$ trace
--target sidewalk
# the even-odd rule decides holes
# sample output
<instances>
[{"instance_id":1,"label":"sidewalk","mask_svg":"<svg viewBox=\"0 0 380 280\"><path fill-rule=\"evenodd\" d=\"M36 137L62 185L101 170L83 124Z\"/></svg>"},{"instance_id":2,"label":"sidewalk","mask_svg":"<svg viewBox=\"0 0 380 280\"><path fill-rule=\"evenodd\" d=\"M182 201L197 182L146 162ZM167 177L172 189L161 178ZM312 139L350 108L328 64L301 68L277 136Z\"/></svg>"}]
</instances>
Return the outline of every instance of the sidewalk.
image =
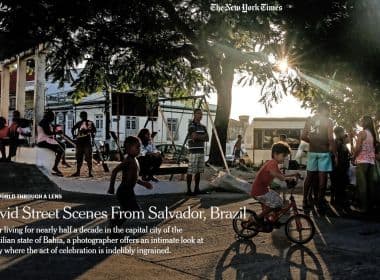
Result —
<instances>
[{"instance_id":1,"label":"sidewalk","mask_svg":"<svg viewBox=\"0 0 380 280\"><path fill-rule=\"evenodd\" d=\"M183 233L173 233L169 237L204 238L204 244L195 245L187 244L172 244L168 255L86 255L16 255L10 256L0 255L0 279L52 279L57 280L86 279L97 280L103 279L269 279L376 279L380 272L380 223L342 218L334 215L320 216L316 213L310 213L317 227L317 233L314 240L304 246L299 246L289 243L285 236L283 228L268 234L261 233L250 241L236 240L230 220L184 220L176 219L141 221L141 224L162 229L169 226L183 229ZM221 193L213 193L196 197L187 197L182 194L160 194L139 196L138 200L143 210L153 205L163 210L166 206L179 211L184 211L189 207L196 210L202 210L209 214L212 206L218 206L223 210L231 210L235 211L244 206L252 209L252 200L241 194ZM66 204L78 210L88 209L102 211L117 203L114 196L101 195L94 193L69 192L62 190L63 200L38 200L26 201L0 200L0 210L17 205L26 205L41 210L62 209ZM12 182L14 192L38 191L42 187L44 192L56 193L58 188L53 184L37 185L38 182L44 182L44 176L31 167L16 164L11 167L12 172L3 172L6 168L0 164L0 182ZM0 226L19 227L29 226L35 228L61 225L79 227L83 225L90 229L93 225L106 226L104 222L93 220L55 220L41 219L29 221L0 219ZM0 183L0 192L10 191L5 184ZM143 238L156 237L153 232L138 237ZM80 186L79 180L70 180L70 185ZM148 245L131 244L131 248L143 247ZM24 179L34 173L26 185ZM102 184L98 185L96 191L101 192ZM91 188L82 182L84 190ZM301 197L296 195L297 203L301 202ZM0 249L6 248L7 244L0 244ZM82 233L81 237L94 237ZM46 245L53 249L57 244ZM118 243L118 249L126 246ZM91 190L96 188L93 183ZM28 245L18 245L24 248Z\"/></svg>"},{"instance_id":2,"label":"sidewalk","mask_svg":"<svg viewBox=\"0 0 380 280\"><path fill-rule=\"evenodd\" d=\"M57 185L61 190L76 192L98 194L106 194L109 186L109 180L97 180L89 178L79 178L59 177L51 175L50 174L49 179ZM186 181L160 181L158 182L151 182L153 186L152 190L147 189L142 186L137 184L135 188L135 193L139 196L143 196L155 194L185 194L187 190ZM208 182L203 180L200 183L200 189L203 190L209 188ZM117 181L115 185L116 187L121 183ZM191 188L194 189L194 181Z\"/></svg>"}]
</instances>

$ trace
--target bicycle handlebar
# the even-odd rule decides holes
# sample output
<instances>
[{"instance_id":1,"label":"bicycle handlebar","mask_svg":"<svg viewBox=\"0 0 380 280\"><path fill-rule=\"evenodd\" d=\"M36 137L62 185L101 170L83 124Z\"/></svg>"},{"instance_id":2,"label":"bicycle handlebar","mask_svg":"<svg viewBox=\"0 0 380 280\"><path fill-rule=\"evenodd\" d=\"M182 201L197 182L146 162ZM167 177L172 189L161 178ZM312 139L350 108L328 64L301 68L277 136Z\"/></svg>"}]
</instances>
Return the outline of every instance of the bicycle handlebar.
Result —
<instances>
[{"instance_id":1,"label":"bicycle handlebar","mask_svg":"<svg viewBox=\"0 0 380 280\"><path fill-rule=\"evenodd\" d=\"M289 189L294 189L296 186L298 182L298 180L303 179L303 177L298 173L296 174L294 174L298 176L298 178L296 179L294 179L290 181L286 181L287 187Z\"/></svg>"}]
</instances>

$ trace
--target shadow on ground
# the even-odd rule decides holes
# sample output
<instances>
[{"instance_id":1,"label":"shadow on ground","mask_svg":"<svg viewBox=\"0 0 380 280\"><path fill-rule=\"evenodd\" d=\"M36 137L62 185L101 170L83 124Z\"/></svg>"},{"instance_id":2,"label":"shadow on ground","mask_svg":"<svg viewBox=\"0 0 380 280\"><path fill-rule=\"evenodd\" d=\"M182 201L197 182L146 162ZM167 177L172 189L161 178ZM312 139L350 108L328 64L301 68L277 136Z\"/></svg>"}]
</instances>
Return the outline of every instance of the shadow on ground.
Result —
<instances>
[{"instance_id":1,"label":"shadow on ground","mask_svg":"<svg viewBox=\"0 0 380 280\"><path fill-rule=\"evenodd\" d=\"M10 164L0 164L0 192L25 193L62 193L62 200L0 200L0 210L4 211L8 209L12 211L18 207L28 206L36 210L50 210L59 209L59 217L62 217L64 206L72 206L71 211L106 211L110 213L111 206L118 205L115 196L77 193L61 191L42 174L35 166L23 164L8 163ZM0 279L62 279L66 280L75 279L108 258L109 254L53 254L24 254L6 255L2 254L0 261ZM4 219L0 221L0 227L23 228L27 226L32 229L55 227L61 226L63 228L68 226L90 228L97 226L104 228L108 228L108 221L104 219L52 219L24 220L19 218L8 220ZM138 198L139 203L144 210L153 205L162 210L166 207L178 207L188 200L182 195L165 195L165 199L161 196L152 195ZM72 246L65 244L5 244L0 244L0 250L11 246L15 249L26 249L30 246L34 249L47 248L52 249L58 247L59 249ZM162 220L146 220L129 221L123 226L128 227L147 226L151 228L160 224ZM120 248L127 245L118 243L114 244L101 245L79 244L75 246L78 250L86 247L90 249L110 248ZM109 234L78 234L65 235L64 240L68 237L72 239L76 235L82 239L88 238L95 239L105 239L109 236L115 238ZM16 239L21 237L34 239L42 235L52 238L54 234L28 234L6 233L7 237ZM137 234L134 238L141 237Z\"/></svg>"}]
</instances>

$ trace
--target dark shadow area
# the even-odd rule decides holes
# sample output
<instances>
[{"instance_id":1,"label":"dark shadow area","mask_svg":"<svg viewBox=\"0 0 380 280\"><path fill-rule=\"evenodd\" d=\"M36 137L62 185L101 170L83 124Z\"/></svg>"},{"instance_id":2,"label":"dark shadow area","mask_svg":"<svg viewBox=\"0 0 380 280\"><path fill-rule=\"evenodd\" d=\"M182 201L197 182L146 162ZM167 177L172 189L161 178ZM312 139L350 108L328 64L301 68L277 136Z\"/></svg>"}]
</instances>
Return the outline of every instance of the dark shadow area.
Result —
<instances>
[{"instance_id":1,"label":"dark shadow area","mask_svg":"<svg viewBox=\"0 0 380 280\"><path fill-rule=\"evenodd\" d=\"M335 279L354 279L358 278L363 279L374 279L368 272L379 273L377 264L379 260L379 252L377 244L380 237L380 227L378 223L378 213L366 216L358 214L343 208L335 207L334 205L328 204L325 211L321 211L315 208L309 211L304 212L311 217L316 227L316 233L314 239L315 250L318 252L319 260L324 262L325 268L325 273L324 277ZM305 273L300 266L297 279L305 277ZM298 260L298 265L300 265L300 260L303 255L299 255ZM308 252L304 249L303 251Z\"/></svg>"},{"instance_id":2,"label":"dark shadow area","mask_svg":"<svg viewBox=\"0 0 380 280\"><path fill-rule=\"evenodd\" d=\"M110 254L100 254L74 254L50 255L52 254L15 255L4 265L8 267L0 271L0 279L75 279L107 258ZM71 199L64 196L63 200L58 202L73 206L81 201L81 205L73 207L71 211L83 211L87 210L96 211L108 210L113 205L117 205L116 201L113 197L107 196L101 196L84 195ZM53 227L57 228L60 226L63 228L70 226L77 228L83 227L87 228L91 228L95 226L102 228L108 227L108 220L102 220L80 219L76 220L52 219L50 220L41 220L28 224L28 228L46 228ZM177 196L167 196L164 201L162 198L151 196L137 199L145 213L146 208L152 205L157 206L158 210L163 210L166 206L177 205L177 201L181 201L181 197ZM112 244L98 244L94 245L88 244L77 244L73 247L77 249L82 249L86 248L91 249L120 248L134 244L123 244L119 241L126 236L133 238L139 238L144 234L137 234L133 237L127 233L122 235L117 235L119 242ZM151 228L159 225L163 220L145 220L129 220L122 226L126 228L146 227ZM52 249L56 247L60 249L67 247L71 248L72 246L68 244L12 244L11 246L16 249L24 248L25 249L30 246L34 249L44 248L48 248ZM87 233L81 234L74 234L68 236L72 239L77 236L81 239L101 239L114 238L116 237L106 233L98 234ZM34 239L42 235L52 238L54 234L24 234L22 237ZM4 235L10 238L18 238L22 236L14 233ZM1 244L0 249L9 248L10 244ZM54 237L58 237L57 233Z\"/></svg>"},{"instance_id":3,"label":"dark shadow area","mask_svg":"<svg viewBox=\"0 0 380 280\"><path fill-rule=\"evenodd\" d=\"M283 257L266 254L257 252L256 247L252 240L238 240L227 248L217 263L215 275L215 279L225 279L222 274L227 270L232 269L236 271L235 278L233 279L310 279L307 277L313 277L317 279L322 275L322 268L317 258L309 248L297 245L292 246L287 250L287 254ZM296 274L293 274L295 270Z\"/></svg>"},{"instance_id":4,"label":"dark shadow area","mask_svg":"<svg viewBox=\"0 0 380 280\"><path fill-rule=\"evenodd\" d=\"M0 192L6 192L27 194L44 193L61 193L60 189L53 183L34 165L25 164L10 162L0 162Z\"/></svg>"},{"instance_id":5,"label":"dark shadow area","mask_svg":"<svg viewBox=\"0 0 380 280\"><path fill-rule=\"evenodd\" d=\"M66 280L75 279L108 258L110 254L28 254L5 255L7 259L2 262L3 268L0 272L0 279L45 279ZM10 207L10 212L17 207L29 206L37 210L48 210L59 209L59 217L63 216L63 207L67 205L72 206L71 212L76 211L106 211L110 213L111 206L118 206L116 196L79 193L62 191L62 200L38 200L16 201L7 200L7 205L2 206L3 211ZM52 183L34 166L10 163L10 167L15 174L23 173L13 180L9 179L6 184L0 184L0 192L25 193L56 193L56 186ZM172 210L187 202L187 198L180 194L178 195L156 195L137 197L138 202L145 213L145 219L129 220L122 226L126 228L146 227L150 229L161 224L163 220L159 219L152 220L147 218L147 210L149 206L156 206L158 210L163 210L167 207ZM10 238L27 238L34 239L43 235L50 239L60 236L63 240L77 238L99 239L118 238L118 242L111 244L77 244L73 246L77 249L91 249L120 248L134 245L120 242L126 235L135 240L144 234L137 234L133 236L126 234L113 236L108 233L95 234L91 233L51 234L53 233L26 233L21 236L17 233L8 233L1 235ZM109 228L108 219L41 219L15 227L16 230L27 226L32 229L57 227L65 228L69 226L76 228ZM26 249L31 246L33 249L54 248L62 249L73 245L67 244L52 243L46 244L8 244L0 243L0 249L12 247L16 249ZM22 183L23 176L35 176L25 184ZM29 221L20 219L14 220L18 225ZM39 181L47 185L35 186ZM8 178L3 172L1 178ZM6 220L3 220L2 227L6 225ZM2 172L5 166L0 166Z\"/></svg>"},{"instance_id":6,"label":"dark shadow area","mask_svg":"<svg viewBox=\"0 0 380 280\"><path fill-rule=\"evenodd\" d=\"M285 260L290 266L292 270L292 279L300 279L302 280L307 279L324 279L323 273L323 269L317 257L309 248L302 245L294 245L289 248L286 255Z\"/></svg>"}]
</instances>

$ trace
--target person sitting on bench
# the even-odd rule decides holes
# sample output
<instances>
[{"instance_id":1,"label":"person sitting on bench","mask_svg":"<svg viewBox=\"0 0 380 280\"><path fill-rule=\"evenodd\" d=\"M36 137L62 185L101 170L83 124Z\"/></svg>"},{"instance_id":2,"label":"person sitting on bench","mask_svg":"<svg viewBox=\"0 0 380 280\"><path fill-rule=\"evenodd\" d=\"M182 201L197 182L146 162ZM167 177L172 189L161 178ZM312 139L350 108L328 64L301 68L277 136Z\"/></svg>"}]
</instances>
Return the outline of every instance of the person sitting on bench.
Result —
<instances>
[{"instance_id":1,"label":"person sitting on bench","mask_svg":"<svg viewBox=\"0 0 380 280\"><path fill-rule=\"evenodd\" d=\"M2 157L0 160L1 162L7 161L6 154L5 146L8 144L9 144L9 128L6 124L6 120L4 117L0 117L0 149Z\"/></svg>"},{"instance_id":2,"label":"person sitting on bench","mask_svg":"<svg viewBox=\"0 0 380 280\"><path fill-rule=\"evenodd\" d=\"M55 136L54 126L50 123L55 120L54 112L50 110L47 110L43 118L39 123L37 129L37 143L38 147L45 148L52 150L56 155L54 165L52 169L53 175L64 176L58 168L58 165L64 152L62 146L56 141Z\"/></svg>"},{"instance_id":3,"label":"person sitting on bench","mask_svg":"<svg viewBox=\"0 0 380 280\"><path fill-rule=\"evenodd\" d=\"M150 131L145 128L140 130L138 137L142 143L140 157L139 155L138 159L140 166L140 174L144 181L151 181L158 182L158 179L153 176L160 167L162 163L162 158L161 154L157 149L152 140Z\"/></svg>"}]
</instances>

